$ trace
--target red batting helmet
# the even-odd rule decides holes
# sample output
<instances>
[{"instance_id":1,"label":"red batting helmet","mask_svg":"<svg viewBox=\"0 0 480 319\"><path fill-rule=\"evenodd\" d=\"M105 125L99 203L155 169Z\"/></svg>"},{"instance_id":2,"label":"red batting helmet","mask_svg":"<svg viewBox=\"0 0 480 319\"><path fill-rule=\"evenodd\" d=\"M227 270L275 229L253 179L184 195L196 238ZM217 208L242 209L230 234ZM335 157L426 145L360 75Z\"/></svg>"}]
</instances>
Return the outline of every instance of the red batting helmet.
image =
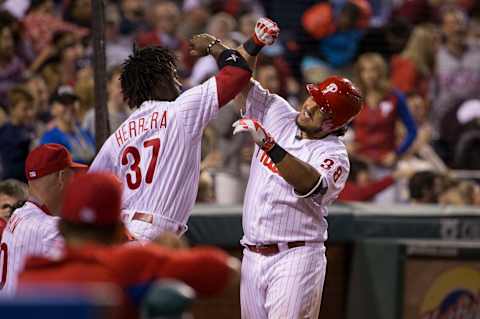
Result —
<instances>
[{"instance_id":1,"label":"red batting helmet","mask_svg":"<svg viewBox=\"0 0 480 319\"><path fill-rule=\"evenodd\" d=\"M337 76L332 76L318 84L308 84L306 88L309 94L320 107L321 111L331 115L333 124L332 129L337 129L343 126L353 119L360 111L362 106L362 97L360 91L354 86L350 80Z\"/></svg>"}]
</instances>

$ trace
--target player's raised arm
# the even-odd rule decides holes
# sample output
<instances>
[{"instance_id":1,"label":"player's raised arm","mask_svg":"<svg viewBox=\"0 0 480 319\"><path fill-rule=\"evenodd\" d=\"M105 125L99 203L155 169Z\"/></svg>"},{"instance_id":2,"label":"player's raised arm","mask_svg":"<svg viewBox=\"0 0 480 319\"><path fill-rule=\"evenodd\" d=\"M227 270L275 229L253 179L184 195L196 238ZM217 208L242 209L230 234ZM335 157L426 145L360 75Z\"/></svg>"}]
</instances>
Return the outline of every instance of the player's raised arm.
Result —
<instances>
[{"instance_id":1,"label":"player's raised arm","mask_svg":"<svg viewBox=\"0 0 480 319\"><path fill-rule=\"evenodd\" d=\"M254 34L243 44L235 50L230 49L219 40L212 36L207 34L202 34L192 37L190 42L192 55L199 56L212 55L217 61L220 70L215 77L217 88L217 92L219 107L223 106L240 93L245 86L249 84L249 80L256 62L256 58L258 54L264 46L273 44L278 37L279 33L279 27L272 21L265 18L260 18L256 24Z\"/></svg>"},{"instance_id":2,"label":"player's raised arm","mask_svg":"<svg viewBox=\"0 0 480 319\"><path fill-rule=\"evenodd\" d=\"M255 62L255 57L260 51L263 46L273 42L278 37L278 28L274 23L271 28L266 26L262 29L268 34L268 38L272 41L264 42L267 37L262 37L263 41L255 34L242 47L237 50L230 49L219 40L212 36L207 34L203 34L195 36L190 40L191 49L191 53L198 56L211 55L216 58L219 70L217 74L200 85L193 87L179 95L175 100L178 105L178 111L183 122L183 125L187 134L194 138L199 138L204 128L217 114L220 108L234 98L248 84L252 74L251 67Z\"/></svg>"}]
</instances>

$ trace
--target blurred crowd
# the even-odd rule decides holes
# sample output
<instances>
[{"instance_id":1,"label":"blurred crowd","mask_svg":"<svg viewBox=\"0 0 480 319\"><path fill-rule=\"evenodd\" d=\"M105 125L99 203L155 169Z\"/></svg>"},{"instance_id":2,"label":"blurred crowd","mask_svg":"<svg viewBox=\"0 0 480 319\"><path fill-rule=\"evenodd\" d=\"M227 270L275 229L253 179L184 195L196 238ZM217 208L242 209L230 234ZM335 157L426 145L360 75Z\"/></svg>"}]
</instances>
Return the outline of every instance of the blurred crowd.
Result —
<instances>
[{"instance_id":1,"label":"blurred crowd","mask_svg":"<svg viewBox=\"0 0 480 319\"><path fill-rule=\"evenodd\" d=\"M160 45L175 50L184 89L199 84L218 70L213 57L192 58L188 53L188 39L194 34L208 32L234 48L252 34L257 16L268 16L281 27L280 42L263 50L254 76L265 88L284 97L293 105L300 105L306 96L304 84L321 81L334 73L351 78L363 93L365 105L359 116L352 123L345 137L351 160L351 173L340 201L372 201L382 203L415 202L451 205L480 205L480 187L478 183L480 164L480 2L473 0L342 0L318 1L251 0L114 0L105 2L108 110L111 129L115 130L129 115L130 110L123 100L119 79L122 61L130 54L133 46ZM75 161L88 164L95 156L95 125L93 83L92 13L91 0L2 0L0 6L0 181L0 199L22 197L25 158L33 146L45 143L60 143L71 152ZM242 204L254 144L247 135L232 136L231 124L241 116L241 107L234 101L222 109L217 119L204 132L202 170L197 201L203 203ZM15 203L1 201L0 209ZM459 177L458 170L466 171Z\"/></svg>"}]
</instances>

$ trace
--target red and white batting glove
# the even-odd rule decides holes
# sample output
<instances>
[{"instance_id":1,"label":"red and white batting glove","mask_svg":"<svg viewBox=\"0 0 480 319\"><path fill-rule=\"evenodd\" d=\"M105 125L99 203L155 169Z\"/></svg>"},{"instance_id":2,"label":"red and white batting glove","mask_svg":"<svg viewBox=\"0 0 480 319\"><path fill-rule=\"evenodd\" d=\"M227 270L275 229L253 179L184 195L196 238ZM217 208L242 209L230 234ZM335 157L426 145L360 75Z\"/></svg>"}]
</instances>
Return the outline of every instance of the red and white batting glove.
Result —
<instances>
[{"instance_id":1,"label":"red and white batting glove","mask_svg":"<svg viewBox=\"0 0 480 319\"><path fill-rule=\"evenodd\" d=\"M273 138L257 120L244 118L237 121L232 125L234 128L233 135L242 132L249 132L252 136L255 143L263 150L268 153L275 145L276 143Z\"/></svg>"},{"instance_id":2,"label":"red and white batting glove","mask_svg":"<svg viewBox=\"0 0 480 319\"><path fill-rule=\"evenodd\" d=\"M277 24L271 20L267 18L259 18L256 23L255 28L255 32L253 38L257 45L272 45L277 39L279 35L280 30Z\"/></svg>"}]
</instances>

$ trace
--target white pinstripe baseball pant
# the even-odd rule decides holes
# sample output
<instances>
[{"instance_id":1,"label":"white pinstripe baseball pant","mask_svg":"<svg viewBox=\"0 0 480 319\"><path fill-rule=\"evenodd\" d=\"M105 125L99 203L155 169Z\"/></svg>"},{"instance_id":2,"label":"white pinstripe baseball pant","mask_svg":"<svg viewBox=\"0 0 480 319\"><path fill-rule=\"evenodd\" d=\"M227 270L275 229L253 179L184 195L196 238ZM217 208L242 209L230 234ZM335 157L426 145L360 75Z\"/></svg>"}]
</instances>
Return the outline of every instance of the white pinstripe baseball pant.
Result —
<instances>
[{"instance_id":1,"label":"white pinstripe baseball pant","mask_svg":"<svg viewBox=\"0 0 480 319\"><path fill-rule=\"evenodd\" d=\"M306 246L292 248L271 256L266 256L244 249L244 254L242 262L241 281L241 305L242 319L296 319L303 318L318 319L326 270L325 245L316 243L310 246L307 242Z\"/></svg>"}]
</instances>

